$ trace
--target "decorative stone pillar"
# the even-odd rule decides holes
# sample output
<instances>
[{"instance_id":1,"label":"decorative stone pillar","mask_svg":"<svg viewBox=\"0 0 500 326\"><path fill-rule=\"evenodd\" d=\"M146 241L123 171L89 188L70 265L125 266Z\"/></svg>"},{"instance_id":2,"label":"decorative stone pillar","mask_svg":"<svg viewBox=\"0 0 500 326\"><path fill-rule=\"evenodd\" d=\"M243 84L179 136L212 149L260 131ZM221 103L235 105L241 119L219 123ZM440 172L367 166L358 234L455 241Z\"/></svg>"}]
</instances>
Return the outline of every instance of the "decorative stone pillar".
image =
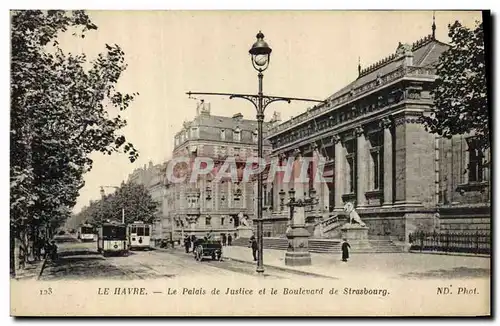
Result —
<instances>
[{"instance_id":1,"label":"decorative stone pillar","mask_svg":"<svg viewBox=\"0 0 500 326\"><path fill-rule=\"evenodd\" d=\"M334 167L334 201L335 199L334 208L335 210L342 211L343 207L342 195L345 191L344 186L344 164L343 164L345 160L342 142L341 143L341 138L339 135L335 135L332 137L335 148Z\"/></svg>"},{"instance_id":2,"label":"decorative stone pillar","mask_svg":"<svg viewBox=\"0 0 500 326\"><path fill-rule=\"evenodd\" d=\"M384 171L383 180L384 181L383 192L384 197L383 202L383 206L392 205L393 203L393 151L392 126L392 121L388 118L384 118L380 123L380 125L383 130L383 167Z\"/></svg>"},{"instance_id":3,"label":"decorative stone pillar","mask_svg":"<svg viewBox=\"0 0 500 326\"><path fill-rule=\"evenodd\" d=\"M305 220L305 207L296 207L291 208L291 209L290 224L286 234L288 241L288 247L285 256L285 265L294 266L302 266L311 264L311 256L308 249L308 239L310 235L306 228ZM300 174L302 170L302 157L299 152L297 156L293 171L295 198L297 200L304 199L304 183L300 178Z\"/></svg>"},{"instance_id":4,"label":"decorative stone pillar","mask_svg":"<svg viewBox=\"0 0 500 326\"><path fill-rule=\"evenodd\" d=\"M357 207L362 207L366 205L366 199L365 195L367 182L367 152L366 139L363 127L358 127L355 129L356 143L357 146L356 159L357 176L356 181L356 197Z\"/></svg>"}]
</instances>

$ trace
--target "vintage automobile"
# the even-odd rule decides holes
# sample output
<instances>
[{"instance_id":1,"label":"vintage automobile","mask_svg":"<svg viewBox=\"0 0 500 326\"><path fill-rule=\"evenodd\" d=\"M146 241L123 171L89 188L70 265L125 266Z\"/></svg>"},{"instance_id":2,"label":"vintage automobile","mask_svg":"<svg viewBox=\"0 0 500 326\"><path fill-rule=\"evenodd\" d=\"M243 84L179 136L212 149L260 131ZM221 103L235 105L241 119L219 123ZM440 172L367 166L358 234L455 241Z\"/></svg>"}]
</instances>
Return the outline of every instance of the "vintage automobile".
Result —
<instances>
[{"instance_id":1,"label":"vintage automobile","mask_svg":"<svg viewBox=\"0 0 500 326\"><path fill-rule=\"evenodd\" d=\"M211 257L212 260L216 260L221 261L222 259L222 244L217 240L197 239L194 244L194 248L193 252L194 254L194 258L198 261L202 261L204 257Z\"/></svg>"}]
</instances>

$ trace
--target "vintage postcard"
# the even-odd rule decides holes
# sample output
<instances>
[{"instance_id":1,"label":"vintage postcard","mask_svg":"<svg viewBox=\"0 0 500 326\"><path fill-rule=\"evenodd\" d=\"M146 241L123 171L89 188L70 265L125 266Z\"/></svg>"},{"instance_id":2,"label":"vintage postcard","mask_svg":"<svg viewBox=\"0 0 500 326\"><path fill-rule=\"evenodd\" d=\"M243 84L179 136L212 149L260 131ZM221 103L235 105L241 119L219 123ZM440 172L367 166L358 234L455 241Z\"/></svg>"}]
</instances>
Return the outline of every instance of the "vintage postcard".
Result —
<instances>
[{"instance_id":1,"label":"vintage postcard","mask_svg":"<svg viewBox=\"0 0 500 326\"><path fill-rule=\"evenodd\" d=\"M490 137L491 29L489 11L253 11L11 10L10 15L11 58L10 157L10 272L11 316L491 316L491 166Z\"/></svg>"}]
</instances>

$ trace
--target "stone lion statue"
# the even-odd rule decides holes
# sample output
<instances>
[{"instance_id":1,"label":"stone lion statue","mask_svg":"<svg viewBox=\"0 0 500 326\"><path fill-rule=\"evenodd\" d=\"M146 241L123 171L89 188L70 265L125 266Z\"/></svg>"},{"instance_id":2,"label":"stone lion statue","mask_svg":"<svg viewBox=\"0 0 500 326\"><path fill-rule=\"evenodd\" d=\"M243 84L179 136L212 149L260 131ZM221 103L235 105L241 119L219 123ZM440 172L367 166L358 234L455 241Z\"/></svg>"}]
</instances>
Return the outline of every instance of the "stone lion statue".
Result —
<instances>
[{"instance_id":1,"label":"stone lion statue","mask_svg":"<svg viewBox=\"0 0 500 326\"><path fill-rule=\"evenodd\" d=\"M346 203L343 210L348 214L349 218L349 223L353 225L353 221L363 227L367 225L361 220L361 219L359 215L356 211L353 204L351 202L347 202L349 203Z\"/></svg>"},{"instance_id":2,"label":"stone lion statue","mask_svg":"<svg viewBox=\"0 0 500 326\"><path fill-rule=\"evenodd\" d=\"M241 225L244 226L249 226L250 223L249 222L246 216L241 212L238 214L238 218L239 220Z\"/></svg>"}]
</instances>

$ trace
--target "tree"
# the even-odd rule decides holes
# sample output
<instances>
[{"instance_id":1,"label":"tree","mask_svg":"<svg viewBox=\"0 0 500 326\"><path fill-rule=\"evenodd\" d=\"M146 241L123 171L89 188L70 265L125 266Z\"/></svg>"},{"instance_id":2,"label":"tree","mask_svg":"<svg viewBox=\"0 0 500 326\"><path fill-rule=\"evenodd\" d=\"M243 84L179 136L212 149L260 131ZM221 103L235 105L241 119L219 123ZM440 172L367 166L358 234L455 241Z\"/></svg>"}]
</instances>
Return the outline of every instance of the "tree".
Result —
<instances>
[{"instance_id":1,"label":"tree","mask_svg":"<svg viewBox=\"0 0 500 326\"><path fill-rule=\"evenodd\" d=\"M38 226L45 226L52 229L60 225L62 219L70 217L67 213L75 204L79 189L84 186L83 175L92 168L91 153L100 152L110 155L115 152L127 153L132 163L139 154L132 144L127 142L125 136L119 132L127 123L120 115L112 116L110 108L114 107L121 111L126 109L137 94L123 94L116 90L115 85L126 67L124 53L118 45L105 45L106 50L90 63L84 55L75 55L64 53L57 41L58 34L73 29L75 37L85 37L85 33L97 29L84 11L69 11L53 10L47 11L30 10L26 11L13 11L11 15L11 120L10 140L11 152L11 268L14 264L12 245L15 237L25 246L29 234L36 236Z\"/></svg>"},{"instance_id":2,"label":"tree","mask_svg":"<svg viewBox=\"0 0 500 326\"><path fill-rule=\"evenodd\" d=\"M457 135L472 133L476 136L478 146L483 150L490 147L489 110L488 112L484 37L482 23L476 22L476 27L472 30L456 22L449 26L449 36L451 40L451 47L441 55L437 65L437 78L432 92L434 96L434 108L431 113L430 117L425 117L424 122L427 130L447 138Z\"/></svg>"},{"instance_id":3,"label":"tree","mask_svg":"<svg viewBox=\"0 0 500 326\"><path fill-rule=\"evenodd\" d=\"M142 221L148 223L153 223L158 212L159 204L152 199L150 194L144 186L129 182L123 184L115 193L104 196L100 201L92 202L89 206L84 208L77 216L77 220L88 220L95 225L99 225L107 220L114 221L122 221L122 210L124 210L126 223L132 223L135 221Z\"/></svg>"}]
</instances>

